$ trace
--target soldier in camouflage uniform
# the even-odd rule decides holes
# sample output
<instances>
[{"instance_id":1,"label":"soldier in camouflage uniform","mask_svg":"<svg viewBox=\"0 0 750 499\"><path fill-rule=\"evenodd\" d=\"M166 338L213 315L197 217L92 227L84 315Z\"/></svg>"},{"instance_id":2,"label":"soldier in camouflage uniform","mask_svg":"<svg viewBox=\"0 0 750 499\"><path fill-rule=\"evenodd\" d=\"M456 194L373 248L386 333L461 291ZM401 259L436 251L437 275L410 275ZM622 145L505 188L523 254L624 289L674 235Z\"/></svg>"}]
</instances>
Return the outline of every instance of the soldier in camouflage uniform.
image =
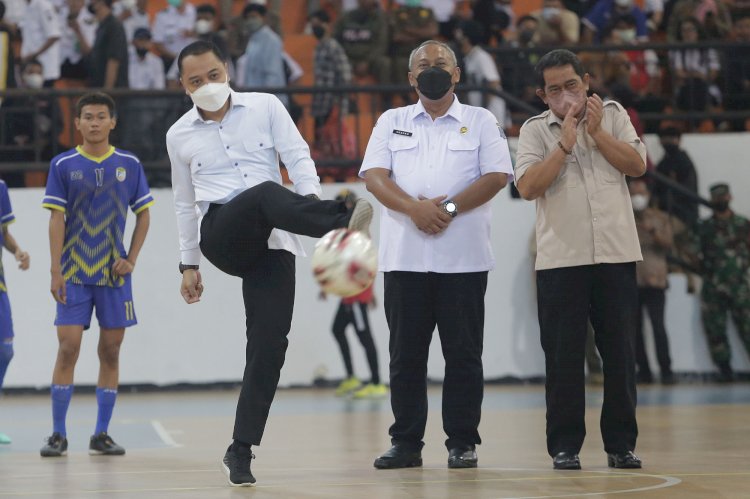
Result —
<instances>
[{"instance_id":1,"label":"soldier in camouflage uniform","mask_svg":"<svg viewBox=\"0 0 750 499\"><path fill-rule=\"evenodd\" d=\"M734 378L730 365L731 353L727 335L727 316L729 311L746 349L750 352L750 220L733 213L728 204L732 200L728 184L714 184L710 189L711 199L714 206L714 216L700 222L696 231L697 247L703 281L702 296L702 318L713 361L720 370L720 381L730 381Z\"/></svg>"},{"instance_id":2,"label":"soldier in camouflage uniform","mask_svg":"<svg viewBox=\"0 0 750 499\"><path fill-rule=\"evenodd\" d=\"M406 3L394 5L389 14L389 24L391 36L390 51L392 58L392 82L399 84L408 84L408 74L410 70L408 60L412 50L425 41L432 39L438 35L438 24L431 9L422 5L422 0L402 0Z\"/></svg>"},{"instance_id":3,"label":"soldier in camouflage uniform","mask_svg":"<svg viewBox=\"0 0 750 499\"><path fill-rule=\"evenodd\" d=\"M387 19L379 5L378 0L358 0L358 8L343 14L334 26L333 35L344 49L352 66L354 76L360 78L368 75L372 76L381 84L390 84L391 69L390 60L387 55L389 41Z\"/></svg>"}]
</instances>

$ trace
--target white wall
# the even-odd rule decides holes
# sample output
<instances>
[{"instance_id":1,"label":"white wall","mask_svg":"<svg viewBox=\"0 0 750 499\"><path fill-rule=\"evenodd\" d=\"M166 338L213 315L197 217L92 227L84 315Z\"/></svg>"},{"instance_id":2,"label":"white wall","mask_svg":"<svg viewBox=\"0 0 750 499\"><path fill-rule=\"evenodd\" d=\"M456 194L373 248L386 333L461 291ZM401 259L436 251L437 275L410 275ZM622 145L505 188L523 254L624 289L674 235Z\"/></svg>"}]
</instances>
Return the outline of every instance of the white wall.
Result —
<instances>
[{"instance_id":1,"label":"white wall","mask_svg":"<svg viewBox=\"0 0 750 499\"><path fill-rule=\"evenodd\" d=\"M135 304L139 325L129 329L122 352L121 383L198 383L241 379L244 363L244 317L239 280L223 275L204 261L202 269L206 288L202 302L187 307L179 295L178 251L175 221L169 190L156 190L151 229L134 275ZM509 375L525 377L544 374L543 354L539 345L531 261L528 249L535 216L533 203L510 199L507 189L493 201L494 217L493 243L498 266L491 274L486 299L485 374L488 379ZM49 263L47 233L48 212L40 207L42 189L19 189L10 191L17 222L9 227L21 245L31 253L31 269L24 273L17 270L10 255L3 256L14 318L16 356L6 376L6 387L48 386L57 346L53 324L55 306L49 291ZM280 384L309 384L317 372L333 379L344 375L339 353L329 329L336 306L335 300L317 301L317 289L309 270L309 258L297 260L297 288L295 314L287 357ZM750 183L746 134L685 136L684 144L699 169L700 191L705 195L709 184L723 179L733 184L736 211L750 215L750 199L746 194ZM713 369L702 333L697 297L686 294L682 276L673 276L667 302L667 322L675 371L709 371ZM96 322L86 335L76 374L76 384L95 384L97 376L96 339L98 333ZM382 374L387 380L388 332L381 306L370 316L379 353ZM443 367L438 340L432 346L428 375L441 379ZM748 370L750 364L732 329L733 363L737 369ZM349 335L357 374L367 376L365 359L354 334ZM661 153L657 140L647 139L657 161ZM341 186L325 185L324 195L333 197ZM382 276L375 289L382 305ZM353 188L368 197L360 183ZM315 241L305 240L309 254Z\"/></svg>"}]
</instances>

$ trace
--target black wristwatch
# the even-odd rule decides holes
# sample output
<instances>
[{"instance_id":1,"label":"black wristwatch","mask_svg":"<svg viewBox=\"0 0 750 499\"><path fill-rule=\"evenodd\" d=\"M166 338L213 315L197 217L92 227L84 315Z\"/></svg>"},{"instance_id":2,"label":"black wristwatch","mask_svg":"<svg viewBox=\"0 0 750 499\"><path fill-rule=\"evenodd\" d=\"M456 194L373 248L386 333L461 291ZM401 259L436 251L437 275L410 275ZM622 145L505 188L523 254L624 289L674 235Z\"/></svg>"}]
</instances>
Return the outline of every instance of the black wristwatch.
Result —
<instances>
[{"instance_id":1,"label":"black wristwatch","mask_svg":"<svg viewBox=\"0 0 750 499\"><path fill-rule=\"evenodd\" d=\"M186 270L198 270L200 266L196 265L185 265L181 263L180 263L178 269L179 267L179 272L182 274Z\"/></svg>"},{"instance_id":2,"label":"black wristwatch","mask_svg":"<svg viewBox=\"0 0 750 499\"><path fill-rule=\"evenodd\" d=\"M445 212L446 213L452 217L455 218L458 213L458 211L457 206L455 202L451 200L447 200L442 203L442 207Z\"/></svg>"}]
</instances>

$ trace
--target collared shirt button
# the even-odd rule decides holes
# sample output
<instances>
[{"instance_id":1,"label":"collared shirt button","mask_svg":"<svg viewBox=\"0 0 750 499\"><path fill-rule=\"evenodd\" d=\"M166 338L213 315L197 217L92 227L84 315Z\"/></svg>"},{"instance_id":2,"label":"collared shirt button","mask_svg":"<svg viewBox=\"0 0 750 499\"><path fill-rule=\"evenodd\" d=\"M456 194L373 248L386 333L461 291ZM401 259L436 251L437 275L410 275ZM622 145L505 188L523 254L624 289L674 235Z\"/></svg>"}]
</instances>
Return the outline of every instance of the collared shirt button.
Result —
<instances>
[{"instance_id":1,"label":"collared shirt button","mask_svg":"<svg viewBox=\"0 0 750 499\"><path fill-rule=\"evenodd\" d=\"M233 164L236 166L238 166L238 163L236 162Z\"/></svg>"},{"instance_id":2,"label":"collared shirt button","mask_svg":"<svg viewBox=\"0 0 750 499\"><path fill-rule=\"evenodd\" d=\"M230 146L228 145L227 144L226 149L229 149Z\"/></svg>"},{"instance_id":3,"label":"collared shirt button","mask_svg":"<svg viewBox=\"0 0 750 499\"><path fill-rule=\"evenodd\" d=\"M248 175L246 174L244 174L245 179Z\"/></svg>"},{"instance_id":4,"label":"collared shirt button","mask_svg":"<svg viewBox=\"0 0 750 499\"><path fill-rule=\"evenodd\" d=\"M263 143L261 143L260 142L259 147L263 147Z\"/></svg>"}]
</instances>

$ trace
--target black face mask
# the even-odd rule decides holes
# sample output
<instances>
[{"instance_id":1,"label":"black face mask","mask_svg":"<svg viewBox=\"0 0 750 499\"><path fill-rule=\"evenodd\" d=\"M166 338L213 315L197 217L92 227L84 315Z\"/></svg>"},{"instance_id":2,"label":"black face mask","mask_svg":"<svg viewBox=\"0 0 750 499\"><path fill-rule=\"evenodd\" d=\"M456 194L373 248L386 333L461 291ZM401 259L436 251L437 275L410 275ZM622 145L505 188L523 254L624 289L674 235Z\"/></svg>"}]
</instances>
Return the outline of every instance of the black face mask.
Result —
<instances>
[{"instance_id":1,"label":"black face mask","mask_svg":"<svg viewBox=\"0 0 750 499\"><path fill-rule=\"evenodd\" d=\"M673 155L679 151L679 146L676 144L662 144L662 146L666 153L670 155Z\"/></svg>"},{"instance_id":2,"label":"black face mask","mask_svg":"<svg viewBox=\"0 0 750 499\"><path fill-rule=\"evenodd\" d=\"M322 26L317 25L312 27L312 32L315 37L319 40L322 39L325 34L325 28Z\"/></svg>"},{"instance_id":3,"label":"black face mask","mask_svg":"<svg viewBox=\"0 0 750 499\"><path fill-rule=\"evenodd\" d=\"M417 78L419 92L429 99L433 100L437 100L445 96L452 86L452 74L445 70L433 66L421 72Z\"/></svg>"},{"instance_id":4,"label":"black face mask","mask_svg":"<svg viewBox=\"0 0 750 499\"><path fill-rule=\"evenodd\" d=\"M88 12L93 15L95 15L96 14L94 6L94 2L91 2L87 7Z\"/></svg>"},{"instance_id":5,"label":"black face mask","mask_svg":"<svg viewBox=\"0 0 750 499\"><path fill-rule=\"evenodd\" d=\"M148 49L139 47L135 49L137 54L140 58L144 58L149 51Z\"/></svg>"},{"instance_id":6,"label":"black face mask","mask_svg":"<svg viewBox=\"0 0 750 499\"><path fill-rule=\"evenodd\" d=\"M724 212L728 210L729 206L729 202L725 200L720 200L722 201L716 201L712 202L712 207L714 211L719 212Z\"/></svg>"},{"instance_id":7,"label":"black face mask","mask_svg":"<svg viewBox=\"0 0 750 499\"><path fill-rule=\"evenodd\" d=\"M519 42L525 45L531 42L535 34L535 32L536 31L524 29L526 30L520 30L518 38Z\"/></svg>"}]
</instances>

